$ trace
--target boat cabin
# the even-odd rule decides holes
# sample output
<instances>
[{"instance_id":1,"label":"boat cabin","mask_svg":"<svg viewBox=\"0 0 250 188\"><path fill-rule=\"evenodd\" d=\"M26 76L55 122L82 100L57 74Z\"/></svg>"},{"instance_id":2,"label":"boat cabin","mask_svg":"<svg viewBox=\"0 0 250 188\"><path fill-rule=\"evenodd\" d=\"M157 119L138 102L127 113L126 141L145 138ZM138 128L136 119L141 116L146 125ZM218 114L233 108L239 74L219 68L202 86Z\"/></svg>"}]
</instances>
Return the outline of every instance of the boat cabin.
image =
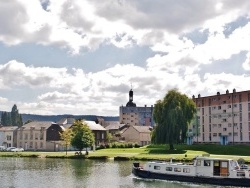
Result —
<instances>
[{"instance_id":1,"label":"boat cabin","mask_svg":"<svg viewBox=\"0 0 250 188\"><path fill-rule=\"evenodd\" d=\"M144 169L145 170L156 173L167 174L179 175L192 176L213 177L245 177L249 178L249 171L239 171L240 167L237 161L236 160L228 159L213 158L205 157L196 157L193 162L192 164L177 163L167 162L149 162L145 164Z\"/></svg>"}]
</instances>

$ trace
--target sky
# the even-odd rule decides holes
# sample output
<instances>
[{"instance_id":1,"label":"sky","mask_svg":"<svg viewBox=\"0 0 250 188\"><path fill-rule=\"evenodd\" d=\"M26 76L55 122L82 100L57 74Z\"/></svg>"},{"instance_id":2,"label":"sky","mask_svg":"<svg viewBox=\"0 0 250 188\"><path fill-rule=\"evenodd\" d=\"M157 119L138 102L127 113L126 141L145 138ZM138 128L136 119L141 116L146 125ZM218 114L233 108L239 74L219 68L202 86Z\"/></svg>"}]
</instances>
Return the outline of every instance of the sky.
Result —
<instances>
[{"instance_id":1,"label":"sky","mask_svg":"<svg viewBox=\"0 0 250 188\"><path fill-rule=\"evenodd\" d=\"M244 0L113 0L31 0L0 0L0 111L10 111L15 103L20 113L47 115L73 114L78 115L119 116L119 106L125 106L128 101L128 92L132 88L134 92L134 102L139 106L151 106L164 97L170 89L175 89L189 97L206 96L216 95L216 92L225 93L227 89L231 92L235 89L239 91L250 90L250 0Z\"/></svg>"}]
</instances>

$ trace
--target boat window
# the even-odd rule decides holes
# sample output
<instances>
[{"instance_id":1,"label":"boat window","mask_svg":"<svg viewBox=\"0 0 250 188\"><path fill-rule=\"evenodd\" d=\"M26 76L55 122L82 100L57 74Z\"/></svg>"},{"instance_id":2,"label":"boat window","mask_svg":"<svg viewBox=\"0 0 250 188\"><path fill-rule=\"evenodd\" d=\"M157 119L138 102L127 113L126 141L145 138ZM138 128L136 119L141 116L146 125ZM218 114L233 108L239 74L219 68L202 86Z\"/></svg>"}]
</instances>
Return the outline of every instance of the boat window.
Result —
<instances>
[{"instance_id":1,"label":"boat window","mask_svg":"<svg viewBox=\"0 0 250 188\"><path fill-rule=\"evenodd\" d=\"M172 171L172 167L166 167L166 171Z\"/></svg>"},{"instance_id":2,"label":"boat window","mask_svg":"<svg viewBox=\"0 0 250 188\"><path fill-rule=\"evenodd\" d=\"M181 168L174 168L174 171L177 172L181 172Z\"/></svg>"},{"instance_id":3,"label":"boat window","mask_svg":"<svg viewBox=\"0 0 250 188\"><path fill-rule=\"evenodd\" d=\"M201 160L197 160L197 166L201 166Z\"/></svg>"},{"instance_id":4,"label":"boat window","mask_svg":"<svg viewBox=\"0 0 250 188\"><path fill-rule=\"evenodd\" d=\"M160 166L154 166L155 171L156 170L160 170Z\"/></svg>"},{"instance_id":5,"label":"boat window","mask_svg":"<svg viewBox=\"0 0 250 188\"><path fill-rule=\"evenodd\" d=\"M210 162L211 164L210 160L204 160L204 166L210 166Z\"/></svg>"},{"instance_id":6,"label":"boat window","mask_svg":"<svg viewBox=\"0 0 250 188\"><path fill-rule=\"evenodd\" d=\"M190 173L190 169L188 168L183 168L183 172L186 173Z\"/></svg>"}]
</instances>

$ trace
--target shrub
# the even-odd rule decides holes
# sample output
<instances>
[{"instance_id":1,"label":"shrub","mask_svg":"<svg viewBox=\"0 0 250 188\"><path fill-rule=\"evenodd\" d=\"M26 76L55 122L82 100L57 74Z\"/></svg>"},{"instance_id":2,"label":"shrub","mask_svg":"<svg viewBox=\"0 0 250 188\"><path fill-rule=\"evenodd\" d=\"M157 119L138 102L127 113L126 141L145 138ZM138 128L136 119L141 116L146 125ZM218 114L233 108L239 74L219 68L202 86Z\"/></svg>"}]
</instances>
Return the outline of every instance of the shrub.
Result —
<instances>
[{"instance_id":1,"label":"shrub","mask_svg":"<svg viewBox=\"0 0 250 188\"><path fill-rule=\"evenodd\" d=\"M135 143L134 147L137 148L139 148L141 146L137 143Z\"/></svg>"},{"instance_id":2,"label":"shrub","mask_svg":"<svg viewBox=\"0 0 250 188\"><path fill-rule=\"evenodd\" d=\"M113 143L112 146L112 148L117 148L117 147L116 143Z\"/></svg>"},{"instance_id":3,"label":"shrub","mask_svg":"<svg viewBox=\"0 0 250 188\"><path fill-rule=\"evenodd\" d=\"M127 146L127 148L133 148L133 143L128 143Z\"/></svg>"}]
</instances>

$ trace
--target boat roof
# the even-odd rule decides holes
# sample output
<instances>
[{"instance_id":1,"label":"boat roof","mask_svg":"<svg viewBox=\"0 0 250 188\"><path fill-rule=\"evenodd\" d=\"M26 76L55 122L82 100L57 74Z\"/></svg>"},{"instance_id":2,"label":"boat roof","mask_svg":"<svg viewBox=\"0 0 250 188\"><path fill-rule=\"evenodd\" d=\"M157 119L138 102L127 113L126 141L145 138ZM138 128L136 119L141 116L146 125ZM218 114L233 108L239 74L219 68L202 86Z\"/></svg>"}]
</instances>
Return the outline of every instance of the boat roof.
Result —
<instances>
[{"instance_id":1,"label":"boat roof","mask_svg":"<svg viewBox=\"0 0 250 188\"><path fill-rule=\"evenodd\" d=\"M210 160L214 160L227 161L232 160L234 159L226 158L221 158L207 157L202 156L198 156L194 159Z\"/></svg>"}]
</instances>

